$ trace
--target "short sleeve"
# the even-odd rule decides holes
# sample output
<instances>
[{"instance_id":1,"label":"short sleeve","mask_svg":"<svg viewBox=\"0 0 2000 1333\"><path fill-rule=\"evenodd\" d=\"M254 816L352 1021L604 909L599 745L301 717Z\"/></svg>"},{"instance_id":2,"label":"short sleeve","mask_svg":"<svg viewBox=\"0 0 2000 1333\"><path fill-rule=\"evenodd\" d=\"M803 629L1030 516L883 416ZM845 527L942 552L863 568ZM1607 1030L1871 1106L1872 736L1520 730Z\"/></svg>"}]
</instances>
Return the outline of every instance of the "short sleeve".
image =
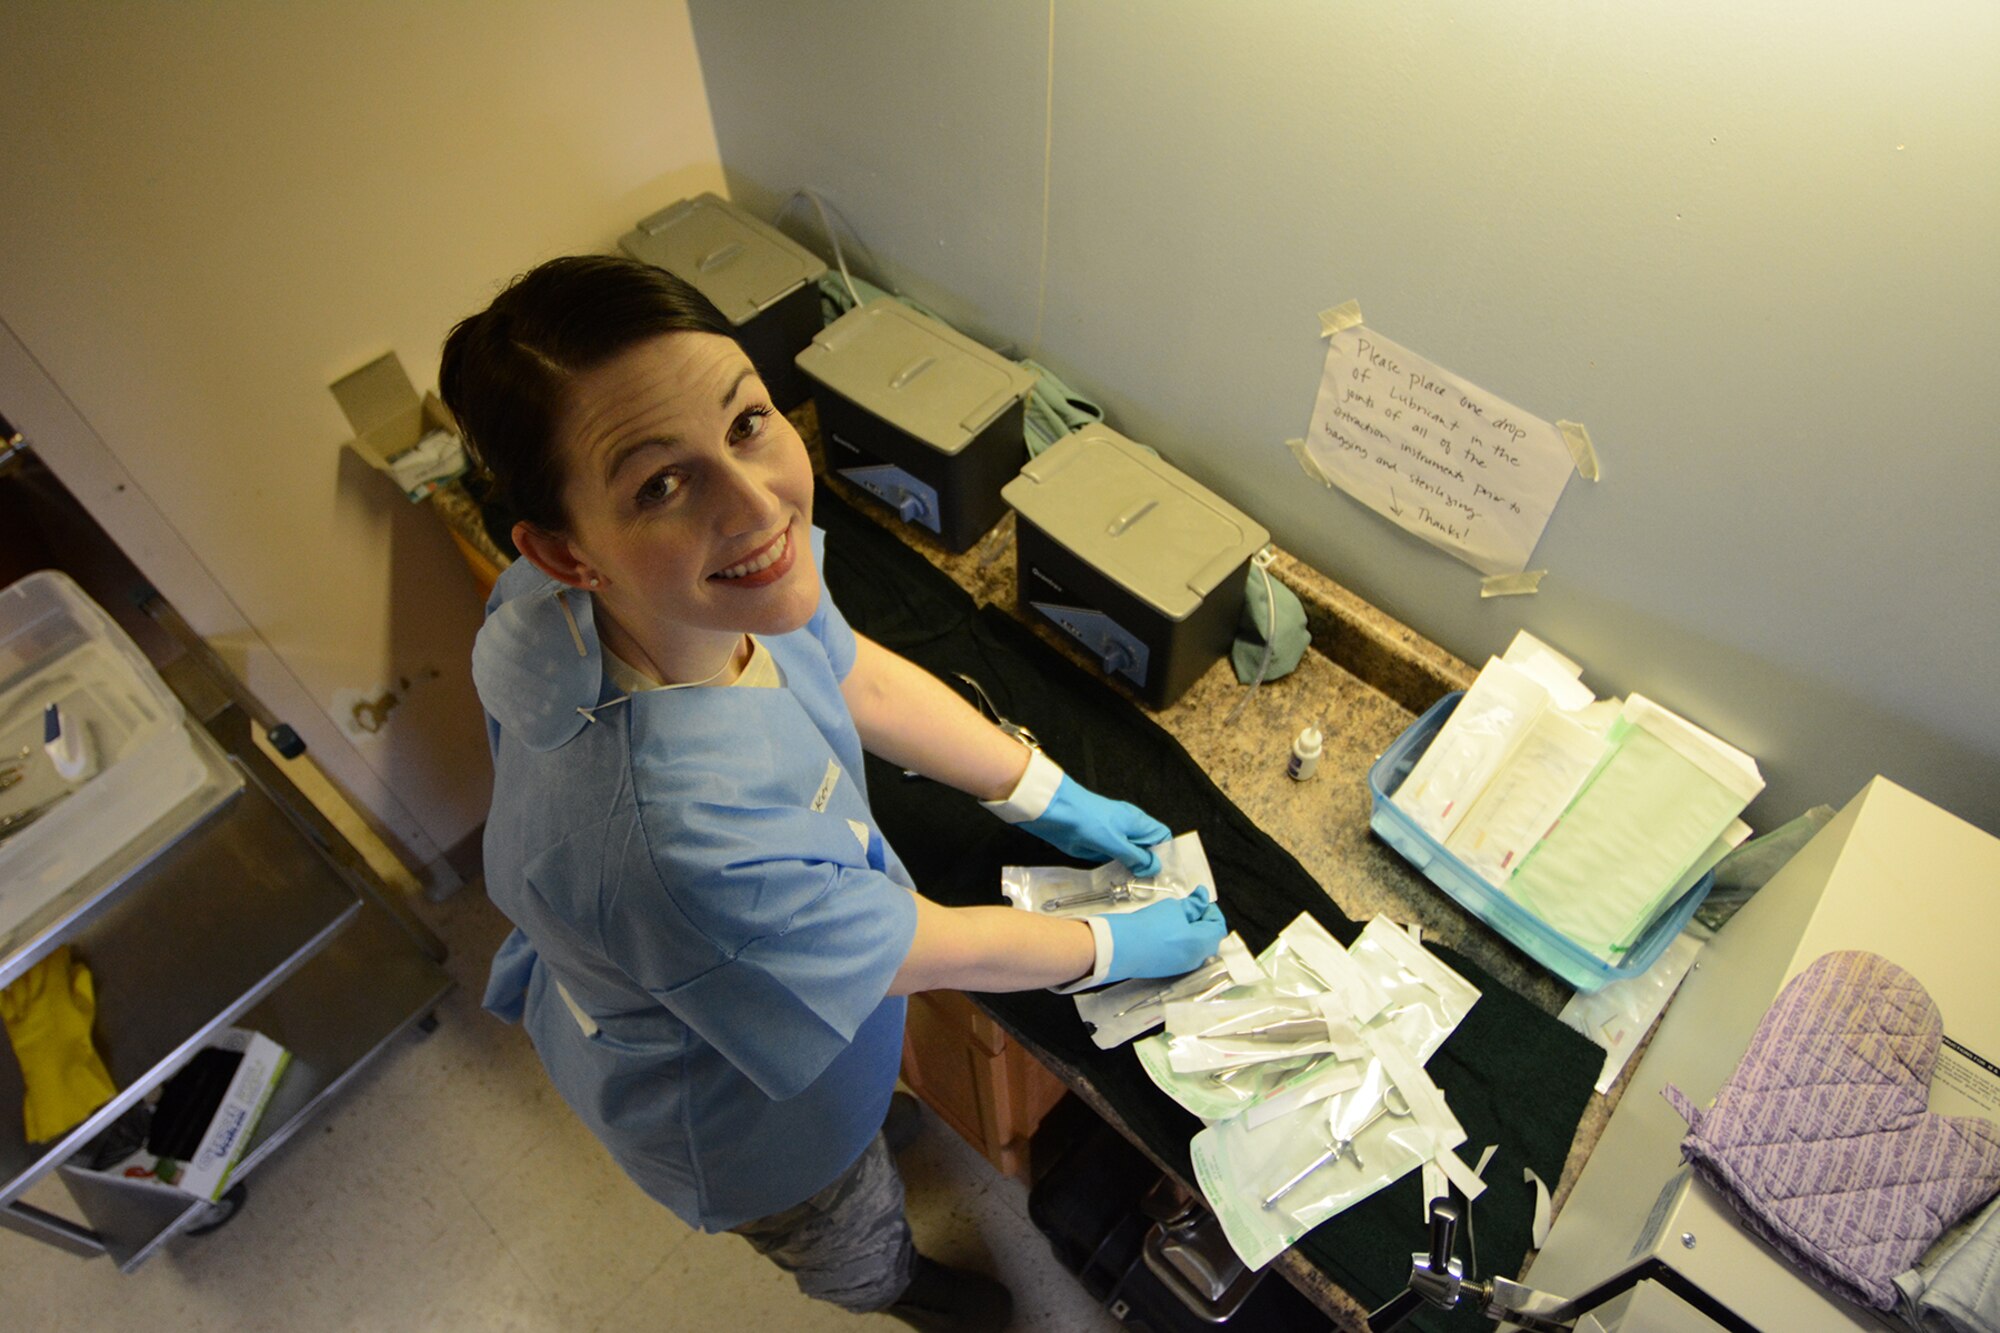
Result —
<instances>
[{"instance_id":1,"label":"short sleeve","mask_svg":"<svg viewBox=\"0 0 2000 1333\"><path fill-rule=\"evenodd\" d=\"M806 627L823 648L837 680L845 680L854 665L857 650L854 632L834 602L827 584L824 569L825 532L815 526L810 534L816 564L820 573L821 591L818 606Z\"/></svg>"},{"instance_id":2,"label":"short sleeve","mask_svg":"<svg viewBox=\"0 0 2000 1333\"><path fill-rule=\"evenodd\" d=\"M725 963L655 996L771 1098L782 1101L805 1090L847 1047L881 1003L914 938L916 909L911 893L878 872L797 862L790 874L825 876L826 888L779 933L755 938Z\"/></svg>"},{"instance_id":3,"label":"short sleeve","mask_svg":"<svg viewBox=\"0 0 2000 1333\"><path fill-rule=\"evenodd\" d=\"M916 907L912 894L875 864L847 819L830 812L760 804L768 792L714 793L718 800L649 808L637 823L638 842L616 858L624 868L602 905L598 931L605 956L774 1100L803 1092L841 1053L883 1001L915 935Z\"/></svg>"}]
</instances>

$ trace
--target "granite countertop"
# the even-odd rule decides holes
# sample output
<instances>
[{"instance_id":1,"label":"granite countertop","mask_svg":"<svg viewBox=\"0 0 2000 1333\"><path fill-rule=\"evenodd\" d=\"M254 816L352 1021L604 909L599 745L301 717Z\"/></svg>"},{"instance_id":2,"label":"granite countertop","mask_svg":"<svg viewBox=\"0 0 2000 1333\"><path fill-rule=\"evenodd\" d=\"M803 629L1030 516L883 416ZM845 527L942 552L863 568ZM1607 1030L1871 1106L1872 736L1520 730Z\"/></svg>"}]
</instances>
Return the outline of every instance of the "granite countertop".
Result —
<instances>
[{"instance_id":1,"label":"granite countertop","mask_svg":"<svg viewBox=\"0 0 2000 1333\"><path fill-rule=\"evenodd\" d=\"M1477 671L1322 574L1281 551L1269 571L1299 595L1314 639L1295 672L1245 693L1226 658L1213 665L1170 708L1146 710L1200 763L1220 789L1311 873L1343 913L1360 922L1382 913L1466 954L1511 989L1553 1015L1568 1000L1571 991L1447 898L1369 831L1368 767L1439 696L1469 687ZM1047 643L1094 673L1098 664L1042 618L1019 615L1012 513L965 553L951 553L929 534L897 520L871 496L832 476L833 490L902 538L974 596L1012 611ZM1554 1205L1560 1209L1623 1090L1624 1078L1608 1094L1591 1097L1559 1181L1551 1183ZM433 499L442 518L482 550L491 550L474 504L454 485ZM1281 1262L1289 1275L1337 1317L1353 1321L1361 1309L1309 1265ZM1325 747L1314 778L1296 783L1285 772L1292 739L1309 722L1321 727ZM816 472L825 477L816 414L810 401L788 413L812 452ZM1075 1071L1055 1070L1102 1114L1110 1109L1091 1097Z\"/></svg>"}]
</instances>

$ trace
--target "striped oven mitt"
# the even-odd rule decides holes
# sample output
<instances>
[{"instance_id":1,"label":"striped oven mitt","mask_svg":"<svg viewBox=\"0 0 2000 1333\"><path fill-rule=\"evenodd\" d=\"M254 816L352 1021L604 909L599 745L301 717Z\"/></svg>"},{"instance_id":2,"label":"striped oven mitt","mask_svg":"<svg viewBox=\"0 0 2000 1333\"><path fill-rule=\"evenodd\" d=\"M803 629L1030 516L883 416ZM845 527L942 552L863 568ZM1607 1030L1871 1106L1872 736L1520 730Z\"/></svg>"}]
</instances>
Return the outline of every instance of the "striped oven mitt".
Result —
<instances>
[{"instance_id":1,"label":"striped oven mitt","mask_svg":"<svg viewBox=\"0 0 2000 1333\"><path fill-rule=\"evenodd\" d=\"M1854 951L1825 954L1787 984L1756 1030L1744 1057L1707 1111L1696 1110L1675 1087L1663 1093L1691 1128L1682 1143L1682 1158L1729 1198L1747 1226L1800 1266L1810 1277L1847 1299L1885 1311L1896 1306L1895 1276L1907 1270L1943 1231L2000 1189L2000 1130L1984 1118L1931 1115L1926 1098L1942 1035L1940 1011L1915 978L1879 955Z\"/></svg>"}]
</instances>

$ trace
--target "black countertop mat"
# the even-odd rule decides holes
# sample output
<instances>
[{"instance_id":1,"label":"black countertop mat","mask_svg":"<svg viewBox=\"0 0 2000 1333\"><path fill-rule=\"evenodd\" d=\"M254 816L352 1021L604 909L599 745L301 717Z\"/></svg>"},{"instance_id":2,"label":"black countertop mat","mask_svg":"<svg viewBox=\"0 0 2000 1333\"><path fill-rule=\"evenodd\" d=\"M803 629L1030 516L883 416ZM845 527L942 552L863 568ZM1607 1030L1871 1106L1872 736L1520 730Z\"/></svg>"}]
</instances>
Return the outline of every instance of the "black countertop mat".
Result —
<instances>
[{"instance_id":1,"label":"black countertop mat","mask_svg":"<svg viewBox=\"0 0 2000 1333\"><path fill-rule=\"evenodd\" d=\"M1172 736L1103 682L1078 668L998 607L976 607L969 594L902 541L821 488L814 520L829 533L824 578L854 628L955 684L954 671L977 678L1003 714L1030 728L1067 772L1095 791L1132 801L1176 830L1199 829L1231 927L1259 952L1301 911L1310 912L1345 944L1360 931L1295 859L1230 802ZM1517 1275L1529 1246L1535 1192L1521 1177L1524 1164L1552 1185L1558 1178L1602 1060L1601 1050L1452 950L1432 946L1434 952L1481 991L1481 999L1428 1066L1469 1136L1460 1152L1471 1165L1486 1144L1500 1143L1472 1214L1482 1274ZM868 759L870 799L881 828L928 897L951 906L997 902L1000 865L1061 863L1053 848L997 820L963 795ZM1202 1125L1154 1087L1128 1046L1105 1052L1094 1047L1069 998L1039 991L975 997L1012 1034L1082 1077L1159 1159L1192 1184L1188 1142ZM1303 1237L1296 1249L1364 1305L1376 1305L1404 1287L1411 1253L1427 1244L1419 1173L1412 1173ZM1488 1329L1483 1316L1465 1309L1448 1316L1429 1311L1412 1322L1423 1329Z\"/></svg>"}]
</instances>

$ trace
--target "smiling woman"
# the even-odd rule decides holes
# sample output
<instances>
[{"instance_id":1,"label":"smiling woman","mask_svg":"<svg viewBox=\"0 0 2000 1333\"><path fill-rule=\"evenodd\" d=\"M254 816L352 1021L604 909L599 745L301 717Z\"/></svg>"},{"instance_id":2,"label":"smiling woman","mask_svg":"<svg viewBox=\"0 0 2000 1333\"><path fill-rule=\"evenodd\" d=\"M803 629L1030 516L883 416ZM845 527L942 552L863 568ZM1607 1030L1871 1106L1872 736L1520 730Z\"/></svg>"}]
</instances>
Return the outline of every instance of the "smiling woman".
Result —
<instances>
[{"instance_id":1,"label":"smiling woman","mask_svg":"<svg viewBox=\"0 0 2000 1333\"><path fill-rule=\"evenodd\" d=\"M588 585L597 603L600 630L612 651L665 685L724 674L732 657L742 656L744 633L783 634L802 628L817 606L821 588L807 542L813 482L807 452L792 425L772 408L748 359L732 340L706 332L653 336L578 379L558 428L568 529L556 533L523 520L512 534L523 555L561 581Z\"/></svg>"},{"instance_id":2,"label":"smiling woman","mask_svg":"<svg viewBox=\"0 0 2000 1333\"><path fill-rule=\"evenodd\" d=\"M712 305L668 273L624 259L578 256L534 269L454 330L444 349L440 388L500 497L519 517L512 536L524 558L497 582L472 660L494 754L495 792L484 843L488 894L517 927L495 958L486 1006L527 1029L558 1090L636 1182L692 1225L737 1232L794 1275L807 1295L934 1329L1004 1328L1011 1302L995 1281L944 1269L915 1253L882 1127L897 1073L907 993L941 987L1002 991L1180 974L1210 955L1226 928L1205 894L1090 920L1046 918L999 906L949 909L925 901L878 830L865 791L863 749L964 791L1071 855L1152 873L1167 829L1134 807L1093 794L990 723L936 678L852 631L822 586L807 452Z\"/></svg>"}]
</instances>

